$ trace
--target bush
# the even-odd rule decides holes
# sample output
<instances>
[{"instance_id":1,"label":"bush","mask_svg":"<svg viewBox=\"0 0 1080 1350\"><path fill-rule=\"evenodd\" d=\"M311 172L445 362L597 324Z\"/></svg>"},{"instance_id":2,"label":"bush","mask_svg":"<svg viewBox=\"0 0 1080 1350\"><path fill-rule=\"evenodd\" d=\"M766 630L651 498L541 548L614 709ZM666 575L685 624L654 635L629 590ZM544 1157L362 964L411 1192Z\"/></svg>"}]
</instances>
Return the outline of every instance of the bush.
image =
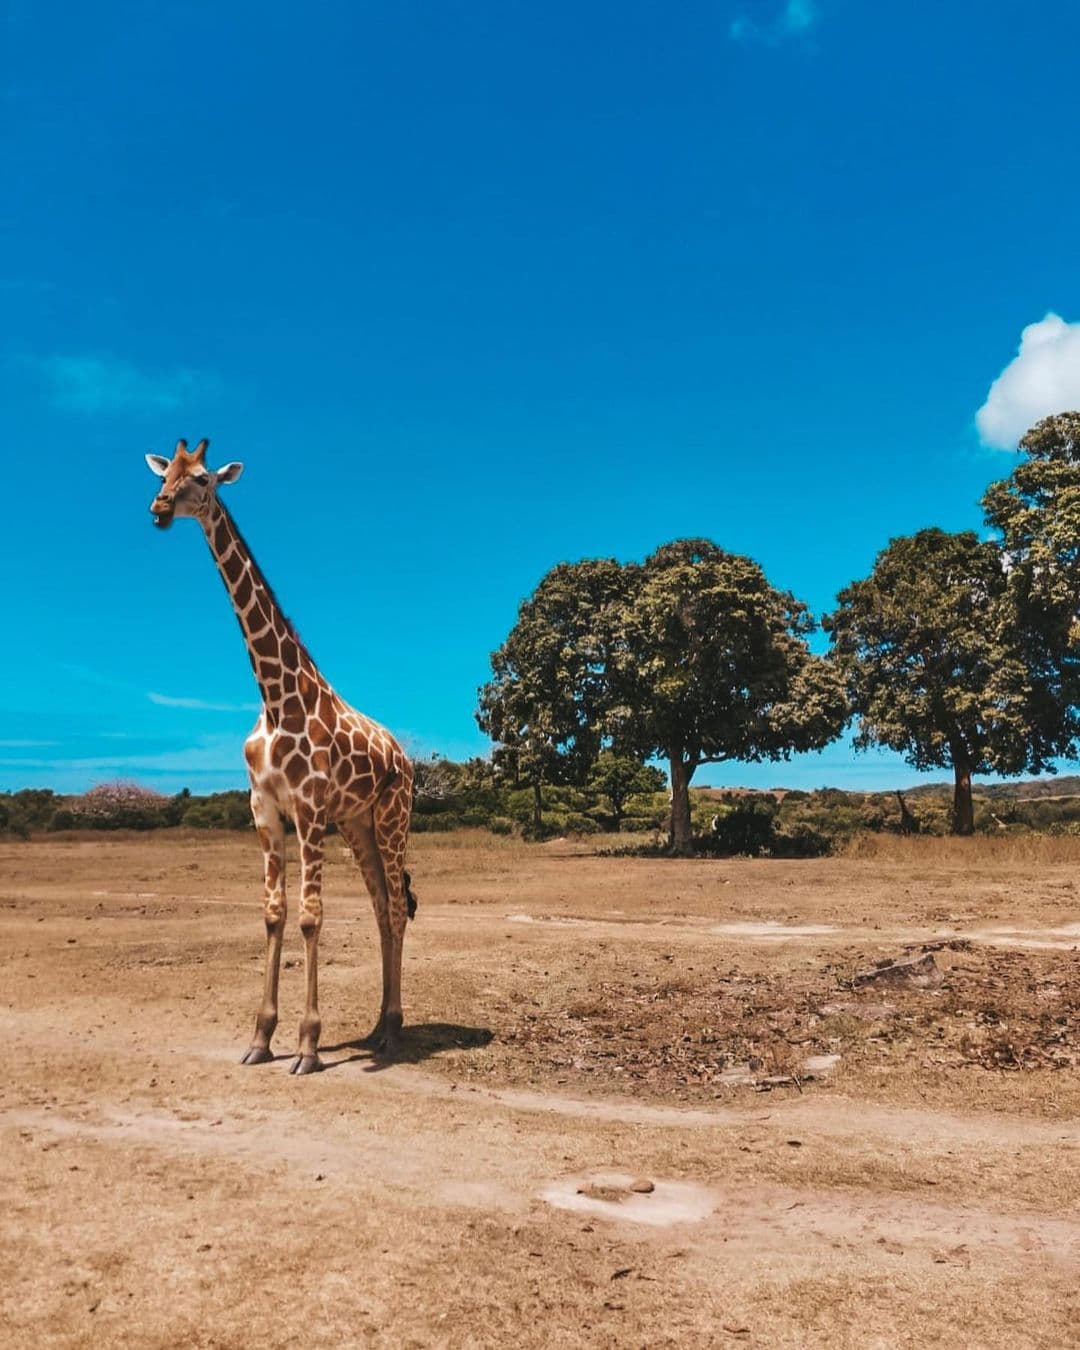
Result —
<instances>
[{"instance_id":1,"label":"bush","mask_svg":"<svg viewBox=\"0 0 1080 1350\"><path fill-rule=\"evenodd\" d=\"M32 831L48 829L59 799L50 789L24 789L19 791L0 794L0 832L26 838Z\"/></svg>"},{"instance_id":2,"label":"bush","mask_svg":"<svg viewBox=\"0 0 1080 1350\"><path fill-rule=\"evenodd\" d=\"M171 823L166 809L170 800L156 791L120 780L95 786L80 797L69 799L68 805L77 828L104 830L126 829L143 830L158 828Z\"/></svg>"},{"instance_id":3,"label":"bush","mask_svg":"<svg viewBox=\"0 0 1080 1350\"><path fill-rule=\"evenodd\" d=\"M833 850L834 841L830 836L808 825L797 825L789 830L781 830L775 835L771 848L771 856L783 858L814 858L828 856Z\"/></svg>"},{"instance_id":4,"label":"bush","mask_svg":"<svg viewBox=\"0 0 1080 1350\"><path fill-rule=\"evenodd\" d=\"M185 809L180 822L187 827L205 829L244 829L253 827L249 795L241 791L230 791L210 795L204 798L196 799Z\"/></svg>"},{"instance_id":5,"label":"bush","mask_svg":"<svg viewBox=\"0 0 1080 1350\"><path fill-rule=\"evenodd\" d=\"M740 799L736 804L722 806L720 811L715 812L715 824L708 835L702 836L699 851L726 856L736 855L759 856L769 853L775 840L776 804L771 798L752 797Z\"/></svg>"},{"instance_id":6,"label":"bush","mask_svg":"<svg viewBox=\"0 0 1080 1350\"><path fill-rule=\"evenodd\" d=\"M504 836L512 835L515 829L515 825L514 821L507 817L501 816L495 816L490 819L488 827L493 834Z\"/></svg>"},{"instance_id":7,"label":"bush","mask_svg":"<svg viewBox=\"0 0 1080 1350\"><path fill-rule=\"evenodd\" d=\"M589 816L578 812L569 812L565 818L565 832L577 835L592 835L600 832L600 827L597 821Z\"/></svg>"},{"instance_id":8,"label":"bush","mask_svg":"<svg viewBox=\"0 0 1080 1350\"><path fill-rule=\"evenodd\" d=\"M459 828L463 824L461 819L455 812L443 812L432 815L413 815L411 828L414 833L435 833L450 832Z\"/></svg>"}]
</instances>

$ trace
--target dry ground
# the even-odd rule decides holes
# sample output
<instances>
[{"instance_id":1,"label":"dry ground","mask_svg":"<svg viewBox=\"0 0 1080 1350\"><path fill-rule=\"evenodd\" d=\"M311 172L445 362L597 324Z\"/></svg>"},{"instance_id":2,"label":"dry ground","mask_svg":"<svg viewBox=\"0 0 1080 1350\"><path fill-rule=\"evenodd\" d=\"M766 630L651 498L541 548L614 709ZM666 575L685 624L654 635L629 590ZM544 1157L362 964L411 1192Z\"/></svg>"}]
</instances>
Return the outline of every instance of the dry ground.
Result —
<instances>
[{"instance_id":1,"label":"dry ground","mask_svg":"<svg viewBox=\"0 0 1080 1350\"><path fill-rule=\"evenodd\" d=\"M6 1067L1 1083L0 1339L5 1346L568 1346L859 1345L1063 1346L1080 1342L1080 860L1074 843L899 841L858 856L809 862L666 862L604 857L567 842L533 847L485 836L419 837L412 852L420 912L406 939L405 982L410 1062L379 1070L353 1042L370 1026L380 988L374 924L356 872L331 842L321 984L327 1073L295 1079L285 1072L301 1007L300 936L289 933L277 1064L240 1068L259 993L262 950L257 845L247 836L163 834L0 843L0 927ZM942 979L938 988L852 987L854 973L930 946Z\"/></svg>"}]
</instances>

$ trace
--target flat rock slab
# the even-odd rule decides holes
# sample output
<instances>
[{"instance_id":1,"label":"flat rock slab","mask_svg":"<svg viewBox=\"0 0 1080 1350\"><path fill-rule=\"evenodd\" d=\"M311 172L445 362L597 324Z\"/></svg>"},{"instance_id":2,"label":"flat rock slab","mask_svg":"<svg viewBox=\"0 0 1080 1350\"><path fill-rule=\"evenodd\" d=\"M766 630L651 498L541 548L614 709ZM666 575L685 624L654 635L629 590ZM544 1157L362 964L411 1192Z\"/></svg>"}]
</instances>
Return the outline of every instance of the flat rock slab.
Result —
<instances>
[{"instance_id":1,"label":"flat rock slab","mask_svg":"<svg viewBox=\"0 0 1080 1350\"><path fill-rule=\"evenodd\" d=\"M887 961L869 970L857 973L852 979L852 987L858 988L873 984L897 985L926 989L935 989L941 986L944 977L931 951L918 956L900 960Z\"/></svg>"},{"instance_id":2,"label":"flat rock slab","mask_svg":"<svg viewBox=\"0 0 1080 1350\"><path fill-rule=\"evenodd\" d=\"M556 1181L543 1190L540 1198L554 1207L613 1220L657 1226L699 1222L707 1218L716 1209L716 1198L707 1188L691 1182L654 1180L626 1173L608 1172L593 1172ZM652 1188L647 1191L641 1188L647 1183Z\"/></svg>"}]
</instances>

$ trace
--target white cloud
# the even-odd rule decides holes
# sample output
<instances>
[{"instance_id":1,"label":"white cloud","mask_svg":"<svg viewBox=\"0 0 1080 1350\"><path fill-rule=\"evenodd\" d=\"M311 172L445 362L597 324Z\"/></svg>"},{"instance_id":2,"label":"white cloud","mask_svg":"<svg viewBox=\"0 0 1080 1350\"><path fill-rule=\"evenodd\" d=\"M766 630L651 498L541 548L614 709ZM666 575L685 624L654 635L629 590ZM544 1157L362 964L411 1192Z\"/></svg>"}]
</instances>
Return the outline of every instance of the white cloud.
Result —
<instances>
[{"instance_id":1,"label":"white cloud","mask_svg":"<svg viewBox=\"0 0 1080 1350\"><path fill-rule=\"evenodd\" d=\"M1080 323L1069 324L1052 311L1040 321L1023 328L1018 353L994 381L984 403L976 414L975 421L982 443L993 448L1014 449L1021 438L1036 422L1049 415L1080 408Z\"/></svg>"},{"instance_id":2,"label":"white cloud","mask_svg":"<svg viewBox=\"0 0 1080 1350\"><path fill-rule=\"evenodd\" d=\"M208 391L215 382L204 373L185 368L154 372L140 370L128 362L113 357L84 355L80 356L54 356L40 359L34 363L43 376L53 400L67 410L92 414L107 412L169 412L180 408L185 402Z\"/></svg>"},{"instance_id":3,"label":"white cloud","mask_svg":"<svg viewBox=\"0 0 1080 1350\"><path fill-rule=\"evenodd\" d=\"M816 23L820 14L816 0L784 0L778 11L767 22L760 22L741 15L735 18L728 29L733 40L757 40L772 44L787 38L797 37L807 33Z\"/></svg>"},{"instance_id":4,"label":"white cloud","mask_svg":"<svg viewBox=\"0 0 1080 1350\"><path fill-rule=\"evenodd\" d=\"M258 712L260 705L255 703L234 704L214 702L190 697L170 696L150 691L147 696L152 703L163 707L202 711L232 713L241 712Z\"/></svg>"}]
</instances>

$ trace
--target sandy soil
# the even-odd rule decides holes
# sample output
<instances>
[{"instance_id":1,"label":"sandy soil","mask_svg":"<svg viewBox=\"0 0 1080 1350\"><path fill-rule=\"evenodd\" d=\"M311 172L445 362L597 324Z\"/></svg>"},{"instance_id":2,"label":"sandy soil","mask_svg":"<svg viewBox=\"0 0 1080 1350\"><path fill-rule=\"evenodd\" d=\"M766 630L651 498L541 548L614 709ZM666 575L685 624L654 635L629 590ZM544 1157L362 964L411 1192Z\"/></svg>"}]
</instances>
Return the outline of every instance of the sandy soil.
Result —
<instances>
[{"instance_id":1,"label":"sandy soil","mask_svg":"<svg viewBox=\"0 0 1080 1350\"><path fill-rule=\"evenodd\" d=\"M356 872L331 844L321 978L326 1073L302 1079L286 1073L302 999L299 933L289 932L276 1063L242 1069L259 993L262 953L257 844L247 836L162 834L0 843L0 953L7 1071L1 1083L0 1340L6 1346L711 1346L737 1342L767 1346L1061 1346L1080 1342L1080 922L1075 863L1057 854L1018 856L987 841L950 849L918 839L894 855L798 862L665 862L601 857L582 844L527 845L479 836L419 837L411 862L421 910L406 939L407 1062L381 1069L356 1043L377 1010L379 975L373 919ZM936 973L928 985L852 982L858 971L929 950Z\"/></svg>"}]
</instances>

